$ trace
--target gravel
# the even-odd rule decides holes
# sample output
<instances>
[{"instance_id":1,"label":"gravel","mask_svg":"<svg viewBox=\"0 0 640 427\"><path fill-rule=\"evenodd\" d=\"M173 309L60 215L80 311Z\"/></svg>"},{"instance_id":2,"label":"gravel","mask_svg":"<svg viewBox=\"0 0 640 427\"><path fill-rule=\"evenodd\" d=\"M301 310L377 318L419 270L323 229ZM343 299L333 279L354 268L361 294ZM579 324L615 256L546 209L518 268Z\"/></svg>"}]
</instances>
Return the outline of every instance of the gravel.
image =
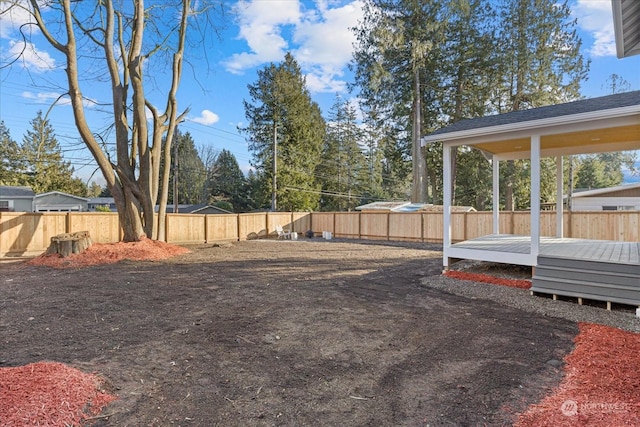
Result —
<instances>
[{"instance_id":1,"label":"gravel","mask_svg":"<svg viewBox=\"0 0 640 427\"><path fill-rule=\"evenodd\" d=\"M571 321L596 323L610 326L634 332L640 332L640 318L635 315L635 307L626 306L609 311L604 308L586 305L578 305L575 298L571 301L554 300L549 296L531 296L531 291L497 285L474 282L449 278L444 276L432 276L421 279L421 286L437 289L453 294L474 299L486 300L511 307L545 316L566 319Z\"/></svg>"}]
</instances>

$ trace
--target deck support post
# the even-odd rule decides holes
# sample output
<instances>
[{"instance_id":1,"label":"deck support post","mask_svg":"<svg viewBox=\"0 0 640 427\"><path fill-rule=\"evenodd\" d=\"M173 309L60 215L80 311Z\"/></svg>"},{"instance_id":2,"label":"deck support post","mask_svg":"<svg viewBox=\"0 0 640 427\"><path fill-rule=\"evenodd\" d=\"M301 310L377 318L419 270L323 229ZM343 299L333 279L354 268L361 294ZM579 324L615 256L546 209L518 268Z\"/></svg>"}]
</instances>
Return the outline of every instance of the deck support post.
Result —
<instances>
[{"instance_id":1,"label":"deck support post","mask_svg":"<svg viewBox=\"0 0 640 427\"><path fill-rule=\"evenodd\" d=\"M493 205L493 215L492 234L500 234L499 212L500 208L499 183L499 160L497 156L493 156L492 160L493 174L493 185L492 189Z\"/></svg>"},{"instance_id":2,"label":"deck support post","mask_svg":"<svg viewBox=\"0 0 640 427\"><path fill-rule=\"evenodd\" d=\"M563 158L560 154L556 159L556 235L559 239L564 237L563 222L563 205L564 207L563 198Z\"/></svg>"},{"instance_id":3,"label":"deck support post","mask_svg":"<svg viewBox=\"0 0 640 427\"><path fill-rule=\"evenodd\" d=\"M530 155L531 161L531 197L530 218L531 240L531 249L530 253L535 264L539 252L540 244L540 159L540 135L531 135L531 142Z\"/></svg>"},{"instance_id":4,"label":"deck support post","mask_svg":"<svg viewBox=\"0 0 640 427\"><path fill-rule=\"evenodd\" d=\"M449 259L448 254L451 243L451 221L450 221L452 193L452 176L451 153L451 146L445 143L443 146L443 264L445 268L449 266Z\"/></svg>"}]
</instances>

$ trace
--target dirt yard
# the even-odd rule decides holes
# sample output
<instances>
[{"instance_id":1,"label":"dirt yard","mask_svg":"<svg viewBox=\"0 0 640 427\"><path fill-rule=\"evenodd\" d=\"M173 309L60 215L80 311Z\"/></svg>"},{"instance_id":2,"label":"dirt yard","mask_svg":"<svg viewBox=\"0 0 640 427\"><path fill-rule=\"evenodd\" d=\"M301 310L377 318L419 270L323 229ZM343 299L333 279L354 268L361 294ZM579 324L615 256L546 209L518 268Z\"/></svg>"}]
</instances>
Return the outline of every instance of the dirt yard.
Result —
<instances>
[{"instance_id":1,"label":"dirt yard","mask_svg":"<svg viewBox=\"0 0 640 427\"><path fill-rule=\"evenodd\" d=\"M206 245L188 247L192 252L162 261L134 261L75 269L55 269L15 263L0 264L0 367L20 366L39 361L55 361L104 376L117 399L93 420L95 426L442 426L508 425L562 380L562 358L573 349L572 340L579 330L574 322L537 315L484 300L455 295L421 285L422 278L441 274L441 253L436 246L379 242L314 241L247 241L221 247Z\"/></svg>"}]
</instances>

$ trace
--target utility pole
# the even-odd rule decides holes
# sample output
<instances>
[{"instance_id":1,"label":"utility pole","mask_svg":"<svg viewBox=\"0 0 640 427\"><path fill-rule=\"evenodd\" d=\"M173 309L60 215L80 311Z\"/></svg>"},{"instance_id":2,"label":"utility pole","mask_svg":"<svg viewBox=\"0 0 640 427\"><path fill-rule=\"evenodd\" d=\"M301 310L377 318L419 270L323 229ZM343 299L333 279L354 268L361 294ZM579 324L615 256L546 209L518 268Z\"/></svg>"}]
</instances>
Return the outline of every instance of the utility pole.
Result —
<instances>
[{"instance_id":1,"label":"utility pole","mask_svg":"<svg viewBox=\"0 0 640 427\"><path fill-rule=\"evenodd\" d=\"M277 125L274 120L273 151L273 166L272 189L272 198L271 211L274 212L277 210L277 201L276 203L277 195Z\"/></svg>"}]
</instances>

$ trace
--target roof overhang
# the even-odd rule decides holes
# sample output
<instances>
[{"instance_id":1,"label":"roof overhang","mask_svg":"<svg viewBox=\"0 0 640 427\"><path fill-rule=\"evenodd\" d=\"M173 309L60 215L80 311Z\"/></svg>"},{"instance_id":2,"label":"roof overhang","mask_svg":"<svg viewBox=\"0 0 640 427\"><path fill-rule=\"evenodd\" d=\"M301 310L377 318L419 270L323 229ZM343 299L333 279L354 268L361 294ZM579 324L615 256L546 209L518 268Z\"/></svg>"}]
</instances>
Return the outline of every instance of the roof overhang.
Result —
<instances>
[{"instance_id":1,"label":"roof overhang","mask_svg":"<svg viewBox=\"0 0 640 427\"><path fill-rule=\"evenodd\" d=\"M616 46L616 51L618 58L623 58L635 55L640 54L640 1L636 0L612 0L613 17Z\"/></svg>"},{"instance_id":2,"label":"roof overhang","mask_svg":"<svg viewBox=\"0 0 640 427\"><path fill-rule=\"evenodd\" d=\"M640 104L623 107L547 118L464 130L439 134L428 135L421 140L423 144L439 141L452 146L466 145L479 149L499 159L521 159L530 157L531 136L540 135L541 157L549 157L563 155L634 150L640 149Z\"/></svg>"}]
</instances>

